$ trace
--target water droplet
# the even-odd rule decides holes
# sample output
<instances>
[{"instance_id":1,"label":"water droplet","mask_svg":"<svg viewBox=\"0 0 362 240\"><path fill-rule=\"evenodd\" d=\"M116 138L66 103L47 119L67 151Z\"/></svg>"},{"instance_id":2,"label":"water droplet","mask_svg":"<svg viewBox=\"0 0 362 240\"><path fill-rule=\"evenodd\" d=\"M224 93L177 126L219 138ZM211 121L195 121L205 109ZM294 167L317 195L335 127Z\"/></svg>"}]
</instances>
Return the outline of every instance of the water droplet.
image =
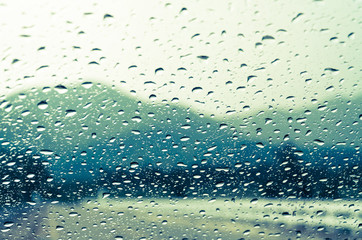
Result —
<instances>
[{"instance_id":1,"label":"water droplet","mask_svg":"<svg viewBox=\"0 0 362 240\"><path fill-rule=\"evenodd\" d=\"M66 117L71 117L75 115L76 115L76 110L74 110L68 109L70 110L66 110Z\"/></svg>"},{"instance_id":2,"label":"water droplet","mask_svg":"<svg viewBox=\"0 0 362 240\"><path fill-rule=\"evenodd\" d=\"M332 68L325 68L324 71L330 72L334 74L336 74L340 71L338 69Z\"/></svg>"},{"instance_id":3,"label":"water droplet","mask_svg":"<svg viewBox=\"0 0 362 240\"><path fill-rule=\"evenodd\" d=\"M203 60L206 60L210 57L205 55L204 55L200 55L196 57Z\"/></svg>"},{"instance_id":4,"label":"water droplet","mask_svg":"<svg viewBox=\"0 0 362 240\"><path fill-rule=\"evenodd\" d=\"M135 122L139 123L143 120L142 119L140 116L136 116L131 119L131 120Z\"/></svg>"},{"instance_id":5,"label":"water droplet","mask_svg":"<svg viewBox=\"0 0 362 240\"><path fill-rule=\"evenodd\" d=\"M130 163L131 168L135 168L139 167L139 163L137 162L131 162L131 165Z\"/></svg>"},{"instance_id":6,"label":"water droplet","mask_svg":"<svg viewBox=\"0 0 362 240\"><path fill-rule=\"evenodd\" d=\"M91 82L84 82L80 85L83 85L81 86L87 89L91 88L93 85L93 83Z\"/></svg>"},{"instance_id":7,"label":"water droplet","mask_svg":"<svg viewBox=\"0 0 362 240\"><path fill-rule=\"evenodd\" d=\"M202 87L194 87L192 90L193 93L198 93L202 91L203 90Z\"/></svg>"},{"instance_id":8,"label":"water droplet","mask_svg":"<svg viewBox=\"0 0 362 240\"><path fill-rule=\"evenodd\" d=\"M164 69L162 68L158 68L155 70L155 74L158 75L162 75L164 71Z\"/></svg>"},{"instance_id":9,"label":"water droplet","mask_svg":"<svg viewBox=\"0 0 362 240\"><path fill-rule=\"evenodd\" d=\"M317 139L316 140L315 138L314 143L320 146L324 145L325 144L324 141Z\"/></svg>"},{"instance_id":10,"label":"water droplet","mask_svg":"<svg viewBox=\"0 0 362 240\"><path fill-rule=\"evenodd\" d=\"M14 222L8 221L6 222L4 222L4 226L6 227L10 227L14 225Z\"/></svg>"},{"instance_id":11,"label":"water droplet","mask_svg":"<svg viewBox=\"0 0 362 240\"><path fill-rule=\"evenodd\" d=\"M78 216L78 213L76 212L71 212L70 211L69 216L73 217Z\"/></svg>"},{"instance_id":12,"label":"water droplet","mask_svg":"<svg viewBox=\"0 0 362 240\"><path fill-rule=\"evenodd\" d=\"M25 177L30 178L34 178L35 176L35 174L29 174Z\"/></svg>"},{"instance_id":13,"label":"water droplet","mask_svg":"<svg viewBox=\"0 0 362 240\"><path fill-rule=\"evenodd\" d=\"M60 225L56 226L56 230L59 231L64 230L64 226L58 226Z\"/></svg>"},{"instance_id":14,"label":"water droplet","mask_svg":"<svg viewBox=\"0 0 362 240\"><path fill-rule=\"evenodd\" d=\"M8 106L7 104L4 110L6 111L4 112L9 112L13 109L13 105L12 104L8 104Z\"/></svg>"},{"instance_id":15,"label":"water droplet","mask_svg":"<svg viewBox=\"0 0 362 240\"><path fill-rule=\"evenodd\" d=\"M137 69L137 65L132 65L128 67L129 70L133 70Z\"/></svg>"},{"instance_id":16,"label":"water droplet","mask_svg":"<svg viewBox=\"0 0 362 240\"><path fill-rule=\"evenodd\" d=\"M110 14L105 14L103 17L103 19L109 18L113 18L114 17Z\"/></svg>"},{"instance_id":17,"label":"water droplet","mask_svg":"<svg viewBox=\"0 0 362 240\"><path fill-rule=\"evenodd\" d=\"M43 100L44 101L39 102L37 105L39 109L44 110L48 108L48 104L47 101Z\"/></svg>"},{"instance_id":18,"label":"water droplet","mask_svg":"<svg viewBox=\"0 0 362 240\"><path fill-rule=\"evenodd\" d=\"M46 155L52 155L54 152L51 150L43 149L45 150L40 150L40 153Z\"/></svg>"},{"instance_id":19,"label":"water droplet","mask_svg":"<svg viewBox=\"0 0 362 240\"><path fill-rule=\"evenodd\" d=\"M107 198L112 194L108 193L103 193L102 196L103 200L105 198Z\"/></svg>"},{"instance_id":20,"label":"water droplet","mask_svg":"<svg viewBox=\"0 0 362 240\"><path fill-rule=\"evenodd\" d=\"M264 144L260 142L255 145L260 148L264 148Z\"/></svg>"},{"instance_id":21,"label":"water droplet","mask_svg":"<svg viewBox=\"0 0 362 240\"><path fill-rule=\"evenodd\" d=\"M58 85L53 88L58 92L58 93L63 94L67 92L68 92L68 90L65 86L61 85Z\"/></svg>"},{"instance_id":22,"label":"water droplet","mask_svg":"<svg viewBox=\"0 0 362 240\"><path fill-rule=\"evenodd\" d=\"M182 141L186 141L190 140L190 137L186 136L182 137L179 139Z\"/></svg>"},{"instance_id":23,"label":"water droplet","mask_svg":"<svg viewBox=\"0 0 362 240\"><path fill-rule=\"evenodd\" d=\"M151 94L149 97L149 98L151 101L155 101L157 98L158 97L154 94Z\"/></svg>"},{"instance_id":24,"label":"water droplet","mask_svg":"<svg viewBox=\"0 0 362 240\"><path fill-rule=\"evenodd\" d=\"M269 40L275 40L275 38L274 37L269 35L266 35L262 37L262 41Z\"/></svg>"},{"instance_id":25,"label":"water droplet","mask_svg":"<svg viewBox=\"0 0 362 240\"><path fill-rule=\"evenodd\" d=\"M350 39L354 39L355 35L354 31L353 33L352 31L349 35L348 33L348 38Z\"/></svg>"},{"instance_id":26,"label":"water droplet","mask_svg":"<svg viewBox=\"0 0 362 240\"><path fill-rule=\"evenodd\" d=\"M226 124L220 124L219 126L219 130L225 129L229 126Z\"/></svg>"}]
</instances>

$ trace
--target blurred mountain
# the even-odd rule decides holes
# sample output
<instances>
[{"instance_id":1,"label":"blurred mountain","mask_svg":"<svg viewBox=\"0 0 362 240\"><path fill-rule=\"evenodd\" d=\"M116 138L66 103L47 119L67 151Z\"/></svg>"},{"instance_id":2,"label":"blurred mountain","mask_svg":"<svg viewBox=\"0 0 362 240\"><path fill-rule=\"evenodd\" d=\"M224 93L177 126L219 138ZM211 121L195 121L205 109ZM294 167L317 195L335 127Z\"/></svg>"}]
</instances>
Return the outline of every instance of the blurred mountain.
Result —
<instances>
[{"instance_id":1,"label":"blurred mountain","mask_svg":"<svg viewBox=\"0 0 362 240\"><path fill-rule=\"evenodd\" d=\"M303 156L304 162L312 165L359 164L361 156L360 148L361 136L359 128L361 99L347 100L338 98L320 103L314 103L304 109L296 109L288 111L275 110L269 105L265 111L249 115L234 114L220 119L195 112L181 105L167 102L155 103L150 100L146 102L99 83L85 82L80 85L71 87L60 85L53 88L46 87L42 89L34 88L26 92L10 96L3 100L1 106L0 140L2 147L12 151L29 151L36 155L41 156L47 168L57 182L64 181L92 181L99 178L103 172L114 172L121 169L125 170L133 168L156 167L165 172L170 172L177 167L191 169L203 166L230 168L246 163L252 166L271 166L276 162L279 146L285 142L295 146L292 151L298 156Z\"/></svg>"}]
</instances>

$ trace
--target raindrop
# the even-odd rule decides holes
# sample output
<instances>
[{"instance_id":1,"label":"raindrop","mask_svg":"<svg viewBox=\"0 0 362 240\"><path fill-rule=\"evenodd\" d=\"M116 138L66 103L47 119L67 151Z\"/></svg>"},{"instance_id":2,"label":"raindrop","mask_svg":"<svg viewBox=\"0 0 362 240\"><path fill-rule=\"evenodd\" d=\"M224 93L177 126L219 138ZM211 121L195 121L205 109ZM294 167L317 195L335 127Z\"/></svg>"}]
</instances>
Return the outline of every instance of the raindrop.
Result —
<instances>
[{"instance_id":1,"label":"raindrop","mask_svg":"<svg viewBox=\"0 0 362 240\"><path fill-rule=\"evenodd\" d=\"M274 40L275 38L274 37L269 35L266 35L262 37L262 41L267 40Z\"/></svg>"},{"instance_id":2,"label":"raindrop","mask_svg":"<svg viewBox=\"0 0 362 240\"><path fill-rule=\"evenodd\" d=\"M257 76L253 75L251 75L247 77L247 82L251 82L254 81Z\"/></svg>"},{"instance_id":3,"label":"raindrop","mask_svg":"<svg viewBox=\"0 0 362 240\"><path fill-rule=\"evenodd\" d=\"M6 111L4 112L9 112L13 109L13 105L12 104L8 104L8 106L7 104L4 110Z\"/></svg>"},{"instance_id":4,"label":"raindrop","mask_svg":"<svg viewBox=\"0 0 362 240\"><path fill-rule=\"evenodd\" d=\"M202 91L203 90L202 87L194 87L192 90L193 93L198 93Z\"/></svg>"},{"instance_id":5,"label":"raindrop","mask_svg":"<svg viewBox=\"0 0 362 240\"><path fill-rule=\"evenodd\" d=\"M10 227L14 225L14 222L8 221L6 222L4 222L4 226L6 227Z\"/></svg>"},{"instance_id":6,"label":"raindrop","mask_svg":"<svg viewBox=\"0 0 362 240\"><path fill-rule=\"evenodd\" d=\"M255 145L260 148L264 148L265 147L263 143L260 142Z\"/></svg>"},{"instance_id":7,"label":"raindrop","mask_svg":"<svg viewBox=\"0 0 362 240\"><path fill-rule=\"evenodd\" d=\"M37 105L39 109L44 110L48 108L48 104L47 101L43 100L44 101L39 102Z\"/></svg>"},{"instance_id":8,"label":"raindrop","mask_svg":"<svg viewBox=\"0 0 362 240\"><path fill-rule=\"evenodd\" d=\"M158 97L154 94L151 94L149 97L149 98L151 101L155 101L157 98Z\"/></svg>"},{"instance_id":9,"label":"raindrop","mask_svg":"<svg viewBox=\"0 0 362 240\"><path fill-rule=\"evenodd\" d=\"M158 68L155 70L155 74L158 75L162 75L164 71L164 69L162 68Z\"/></svg>"},{"instance_id":10,"label":"raindrop","mask_svg":"<svg viewBox=\"0 0 362 240\"><path fill-rule=\"evenodd\" d=\"M113 18L113 16L109 14L105 14L103 17L103 19L109 18Z\"/></svg>"},{"instance_id":11,"label":"raindrop","mask_svg":"<svg viewBox=\"0 0 362 240\"><path fill-rule=\"evenodd\" d=\"M102 196L103 200L105 198L107 198L112 195L109 193L103 193Z\"/></svg>"},{"instance_id":12,"label":"raindrop","mask_svg":"<svg viewBox=\"0 0 362 240\"><path fill-rule=\"evenodd\" d=\"M320 146L324 145L325 144L324 141L317 139L316 140L315 138L314 143Z\"/></svg>"},{"instance_id":13,"label":"raindrop","mask_svg":"<svg viewBox=\"0 0 362 240\"><path fill-rule=\"evenodd\" d=\"M130 164L131 168L135 168L139 167L139 163L137 162L131 162Z\"/></svg>"},{"instance_id":14,"label":"raindrop","mask_svg":"<svg viewBox=\"0 0 362 240\"><path fill-rule=\"evenodd\" d=\"M45 150L40 150L40 153L46 155L52 155L54 152L51 150L43 149Z\"/></svg>"},{"instance_id":15,"label":"raindrop","mask_svg":"<svg viewBox=\"0 0 362 240\"><path fill-rule=\"evenodd\" d=\"M56 230L59 231L64 230L64 226L58 226L60 225L56 226Z\"/></svg>"},{"instance_id":16,"label":"raindrop","mask_svg":"<svg viewBox=\"0 0 362 240\"><path fill-rule=\"evenodd\" d=\"M78 216L78 213L76 212L71 212L70 211L69 216L73 217Z\"/></svg>"},{"instance_id":17,"label":"raindrop","mask_svg":"<svg viewBox=\"0 0 362 240\"><path fill-rule=\"evenodd\" d=\"M91 82L84 82L80 85L83 85L81 86L87 89L91 88L93 85L93 83Z\"/></svg>"},{"instance_id":18,"label":"raindrop","mask_svg":"<svg viewBox=\"0 0 362 240\"><path fill-rule=\"evenodd\" d=\"M303 15L303 13L299 13L290 21L293 22L295 21Z\"/></svg>"},{"instance_id":19,"label":"raindrop","mask_svg":"<svg viewBox=\"0 0 362 240\"><path fill-rule=\"evenodd\" d=\"M179 139L182 141L186 141L190 140L190 137L186 136L182 137Z\"/></svg>"},{"instance_id":20,"label":"raindrop","mask_svg":"<svg viewBox=\"0 0 362 240\"><path fill-rule=\"evenodd\" d=\"M210 57L205 55L204 55L200 55L196 57L203 60L206 60Z\"/></svg>"},{"instance_id":21,"label":"raindrop","mask_svg":"<svg viewBox=\"0 0 362 240\"><path fill-rule=\"evenodd\" d=\"M66 110L66 117L71 117L75 115L76 115L76 111L74 110L68 109L70 110Z\"/></svg>"},{"instance_id":22,"label":"raindrop","mask_svg":"<svg viewBox=\"0 0 362 240\"><path fill-rule=\"evenodd\" d=\"M338 69L332 68L325 68L324 71L326 71L334 73L338 73L340 71Z\"/></svg>"},{"instance_id":23,"label":"raindrop","mask_svg":"<svg viewBox=\"0 0 362 240\"><path fill-rule=\"evenodd\" d=\"M67 92L68 90L65 86L61 85L58 85L53 88L58 92L58 93L63 94Z\"/></svg>"},{"instance_id":24,"label":"raindrop","mask_svg":"<svg viewBox=\"0 0 362 240\"><path fill-rule=\"evenodd\" d=\"M355 35L354 31L353 33L352 31L349 35L348 33L348 38L350 39L354 39Z\"/></svg>"},{"instance_id":25,"label":"raindrop","mask_svg":"<svg viewBox=\"0 0 362 240\"><path fill-rule=\"evenodd\" d=\"M225 129L229 126L226 124L220 124L219 126L219 130Z\"/></svg>"},{"instance_id":26,"label":"raindrop","mask_svg":"<svg viewBox=\"0 0 362 240\"><path fill-rule=\"evenodd\" d=\"M182 13L187 12L187 8L183 7L180 11L179 13Z\"/></svg>"}]
</instances>

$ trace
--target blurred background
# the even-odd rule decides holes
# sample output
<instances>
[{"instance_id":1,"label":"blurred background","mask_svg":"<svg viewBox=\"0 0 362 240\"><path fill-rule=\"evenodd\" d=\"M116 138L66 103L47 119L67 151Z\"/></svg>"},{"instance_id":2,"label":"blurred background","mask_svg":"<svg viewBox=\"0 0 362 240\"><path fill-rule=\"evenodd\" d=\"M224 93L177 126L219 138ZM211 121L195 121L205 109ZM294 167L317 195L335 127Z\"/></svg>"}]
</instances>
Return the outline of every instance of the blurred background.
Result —
<instances>
[{"instance_id":1,"label":"blurred background","mask_svg":"<svg viewBox=\"0 0 362 240\"><path fill-rule=\"evenodd\" d=\"M315 237L336 239L360 237L361 217L359 199L362 193L361 172L361 62L361 30L362 2L357 0L339 1L197 1L188 2L140 1L93 1L30 2L17 0L0 2L0 51L3 55L0 59L0 196L3 239L85 239L96 237L107 239L162 239L166 237L209 239L255 239L277 237L284 239ZM74 218L64 220L63 215L71 215L81 221L94 215L85 212L78 214L89 203L106 215L112 213L112 205L130 225L100 224L102 230L112 225L105 236L100 230L69 229ZM156 234L147 227L157 219L136 220L129 209L138 201L153 205L158 202L168 215L173 211L167 205L180 206L172 222L161 220ZM199 208L207 204L226 229L196 230L188 236L189 226L182 220L189 208ZM222 221L221 205L235 210ZM197 221L209 227L204 208L196 211L206 218ZM320 209L309 213L302 208L312 209L317 204ZM139 218L147 218L148 213L140 211ZM279 219L290 217L289 225ZM137 234L126 229L133 228L140 229ZM264 209L273 205L271 213ZM235 218L241 211L244 217Z\"/></svg>"}]
</instances>

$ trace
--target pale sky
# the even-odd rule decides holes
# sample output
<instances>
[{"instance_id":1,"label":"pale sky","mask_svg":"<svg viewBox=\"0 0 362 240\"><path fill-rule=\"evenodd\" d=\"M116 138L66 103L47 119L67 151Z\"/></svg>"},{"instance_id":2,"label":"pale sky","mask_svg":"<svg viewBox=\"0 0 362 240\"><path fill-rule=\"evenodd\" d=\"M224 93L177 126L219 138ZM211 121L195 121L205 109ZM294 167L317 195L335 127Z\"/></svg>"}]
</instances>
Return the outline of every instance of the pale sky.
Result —
<instances>
[{"instance_id":1,"label":"pale sky","mask_svg":"<svg viewBox=\"0 0 362 240\"><path fill-rule=\"evenodd\" d=\"M340 96L351 98L361 95L362 0L332 1L212 1L206 0L185 2L181 1L160 2L154 1L82 1L34 1L4 1L0 5L0 77L0 95L7 95L34 87L54 86L60 84L69 85L91 80L113 85L124 93L132 92L140 99L159 102L178 98L179 104L207 113L222 117L227 112L243 115L246 110L257 111L271 104L280 109L298 108L308 106L314 98L320 102ZM14 58L20 61L12 64ZM149 99L150 94L157 97Z\"/></svg>"}]
</instances>

